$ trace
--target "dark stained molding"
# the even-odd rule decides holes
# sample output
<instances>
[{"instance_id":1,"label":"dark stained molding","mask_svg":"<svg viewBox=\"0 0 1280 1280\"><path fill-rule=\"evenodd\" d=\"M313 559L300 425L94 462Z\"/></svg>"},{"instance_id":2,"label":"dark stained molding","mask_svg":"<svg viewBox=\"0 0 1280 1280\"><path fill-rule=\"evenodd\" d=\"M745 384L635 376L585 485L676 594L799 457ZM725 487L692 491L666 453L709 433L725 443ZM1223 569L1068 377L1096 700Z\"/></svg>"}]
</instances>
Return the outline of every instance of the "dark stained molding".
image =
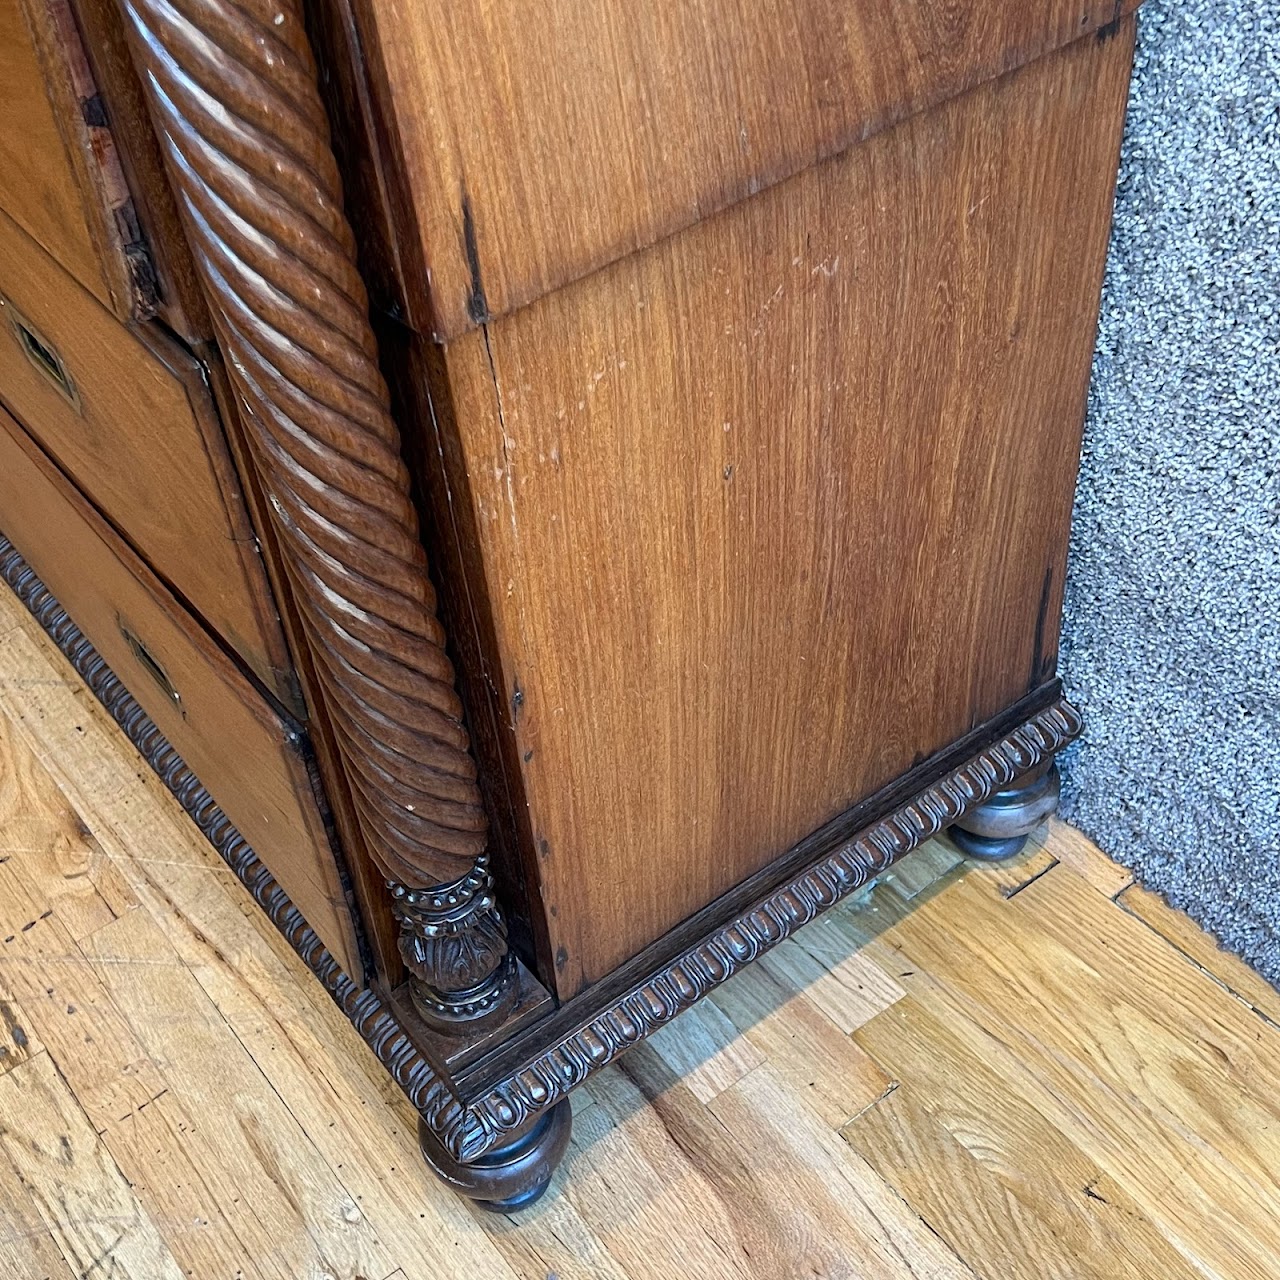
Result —
<instances>
[{"instance_id":1,"label":"dark stained molding","mask_svg":"<svg viewBox=\"0 0 1280 1280\"><path fill-rule=\"evenodd\" d=\"M835 904L861 888L908 853L1056 754L1083 731L1083 717L1060 695L1052 703L820 857L614 999L607 1008L554 1037L469 1102L470 1123L485 1132L487 1145L561 1099L589 1076Z\"/></svg>"},{"instance_id":2,"label":"dark stained molding","mask_svg":"<svg viewBox=\"0 0 1280 1280\"><path fill-rule=\"evenodd\" d=\"M551 1038L465 1106L419 1052L378 995L348 978L245 840L8 540L0 533L0 573L333 998L409 1098L440 1145L461 1163L472 1162L567 1096L571 1089L817 916L863 886L897 860L1041 764L1079 735L1083 726L1079 712L1061 696L837 846L613 1000L608 1008Z\"/></svg>"}]
</instances>

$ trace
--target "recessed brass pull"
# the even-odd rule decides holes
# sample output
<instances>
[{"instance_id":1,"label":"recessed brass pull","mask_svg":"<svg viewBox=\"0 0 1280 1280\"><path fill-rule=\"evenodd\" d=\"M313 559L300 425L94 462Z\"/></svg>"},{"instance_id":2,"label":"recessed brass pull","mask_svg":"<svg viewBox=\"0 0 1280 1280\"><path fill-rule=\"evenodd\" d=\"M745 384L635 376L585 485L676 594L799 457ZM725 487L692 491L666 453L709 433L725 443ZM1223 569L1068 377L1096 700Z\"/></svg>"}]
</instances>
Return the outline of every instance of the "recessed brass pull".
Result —
<instances>
[{"instance_id":1,"label":"recessed brass pull","mask_svg":"<svg viewBox=\"0 0 1280 1280\"><path fill-rule=\"evenodd\" d=\"M30 363L75 409L77 413L81 412L81 402L73 382L55 346L42 336L39 331L26 320L7 298L0 298L0 304L6 312L20 347Z\"/></svg>"},{"instance_id":2,"label":"recessed brass pull","mask_svg":"<svg viewBox=\"0 0 1280 1280\"><path fill-rule=\"evenodd\" d=\"M131 652L139 664L185 717L180 694L157 659L153 656L139 638L135 636L123 622L118 622L119 629Z\"/></svg>"}]
</instances>

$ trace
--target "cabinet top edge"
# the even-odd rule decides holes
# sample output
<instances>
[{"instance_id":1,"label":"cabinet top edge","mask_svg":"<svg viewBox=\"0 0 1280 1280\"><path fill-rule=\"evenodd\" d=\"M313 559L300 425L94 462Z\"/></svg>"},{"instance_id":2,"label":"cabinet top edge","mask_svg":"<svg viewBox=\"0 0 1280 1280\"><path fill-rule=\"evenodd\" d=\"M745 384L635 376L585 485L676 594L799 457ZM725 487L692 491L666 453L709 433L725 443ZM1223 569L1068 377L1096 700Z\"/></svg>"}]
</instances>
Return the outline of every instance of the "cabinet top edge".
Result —
<instances>
[{"instance_id":1,"label":"cabinet top edge","mask_svg":"<svg viewBox=\"0 0 1280 1280\"><path fill-rule=\"evenodd\" d=\"M405 260L425 262L422 278L400 280L410 308L439 342L447 342L859 144L886 128L1085 37L1106 41L1142 0L1042 0L1030 5L999 0L805 0L779 8L764 0L684 0L672 5L628 5L616 0L585 6L574 0L497 0L475 5L443 5L431 0L354 0L367 71L406 198L392 210L396 236L415 246Z\"/></svg>"}]
</instances>

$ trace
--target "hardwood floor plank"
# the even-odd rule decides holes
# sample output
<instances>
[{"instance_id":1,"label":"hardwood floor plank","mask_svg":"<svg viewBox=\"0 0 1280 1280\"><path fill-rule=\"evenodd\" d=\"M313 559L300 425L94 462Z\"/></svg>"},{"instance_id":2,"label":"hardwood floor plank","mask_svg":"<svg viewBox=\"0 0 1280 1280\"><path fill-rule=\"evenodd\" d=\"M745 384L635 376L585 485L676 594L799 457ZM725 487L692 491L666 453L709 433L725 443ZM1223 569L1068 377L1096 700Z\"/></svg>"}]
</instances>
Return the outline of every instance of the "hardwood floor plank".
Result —
<instances>
[{"instance_id":1,"label":"hardwood floor plank","mask_svg":"<svg viewBox=\"0 0 1280 1280\"><path fill-rule=\"evenodd\" d=\"M1179 1038L1135 1039L1146 1051L1121 1050L1118 1071L1107 1056L1126 1043L1129 1031L1117 1020L1110 994L1099 1006L1097 972L1108 969L1129 1003L1158 1006L1167 996L1162 984L1140 968L1121 968L1089 944L1087 931L1063 920L1068 943L1057 944L1021 905L1032 887L1007 901L990 879L972 873L894 927L869 947L917 1000L960 1035L1077 1147L1120 1184L1187 1259L1212 1274L1228 1277L1262 1277L1280 1273L1280 1240L1274 1191L1233 1167L1194 1130L1152 1097L1152 1079L1183 1077L1189 1088L1205 1077L1190 1027ZM1115 906L1064 868L1061 875L1075 879L1080 902L1121 917ZM1236 1104L1234 1083L1225 1094L1231 1101L1217 1110L1230 1112ZM1205 980L1189 964L1186 974ZM1205 1089L1205 1102L1211 1106L1212 1088ZM1156 1051L1174 1055L1162 1063Z\"/></svg>"},{"instance_id":2,"label":"hardwood floor plank","mask_svg":"<svg viewBox=\"0 0 1280 1280\"><path fill-rule=\"evenodd\" d=\"M1157 1275L1170 1280L1191 1280L1205 1273L1190 1266L1146 1219L1131 1198L943 1024L908 998L857 1031L856 1040L902 1083L893 1094L842 1129L842 1134L978 1273L1015 1280L1144 1280Z\"/></svg>"},{"instance_id":3,"label":"hardwood floor plank","mask_svg":"<svg viewBox=\"0 0 1280 1280\"><path fill-rule=\"evenodd\" d=\"M994 863L969 862L966 877L976 877L994 886L1005 897L1013 897L1058 863L1055 851L1047 848L1033 838L1028 843L1020 854L1008 860Z\"/></svg>"},{"instance_id":4,"label":"hardwood floor plank","mask_svg":"<svg viewBox=\"0 0 1280 1280\"><path fill-rule=\"evenodd\" d=\"M185 1275L217 1277L288 1276L276 1256L261 1252L262 1234L243 1225L251 1210L219 1197L216 1178L206 1177L198 1163L199 1152L189 1141L196 1125L173 1092L164 1092L152 1101L106 1124L100 1135L151 1216Z\"/></svg>"},{"instance_id":5,"label":"hardwood floor plank","mask_svg":"<svg viewBox=\"0 0 1280 1280\"><path fill-rule=\"evenodd\" d=\"M1053 815L1032 838L1039 849L1051 848L1052 856L1104 895L1113 899L1134 883L1134 873L1108 857L1086 836Z\"/></svg>"},{"instance_id":6,"label":"hardwood floor plank","mask_svg":"<svg viewBox=\"0 0 1280 1280\"><path fill-rule=\"evenodd\" d=\"M13 731L8 719L0 715L0 861L20 857L34 897L45 907L52 908L74 939L85 936L138 904L44 767Z\"/></svg>"},{"instance_id":7,"label":"hardwood floor plank","mask_svg":"<svg viewBox=\"0 0 1280 1280\"><path fill-rule=\"evenodd\" d=\"M0 1145L12 1168L16 1171L74 1275L82 1277L101 1275L127 1280L182 1280L182 1271L48 1057L41 1054L0 1078Z\"/></svg>"},{"instance_id":8,"label":"hardwood floor plank","mask_svg":"<svg viewBox=\"0 0 1280 1280\"><path fill-rule=\"evenodd\" d=\"M755 1071L714 1100L710 1107L738 1148L750 1154L751 1172L761 1196L772 1205L773 1219L798 1248L806 1246L815 1250L814 1267L793 1272L798 1275L838 1274L853 1277L931 1280L974 1280L974 1273L866 1161L794 1096L766 1065Z\"/></svg>"},{"instance_id":9,"label":"hardwood floor plank","mask_svg":"<svg viewBox=\"0 0 1280 1280\"><path fill-rule=\"evenodd\" d=\"M707 1000L700 1003L666 1025L650 1036L647 1042L674 1074L681 1077L701 1103L706 1103L743 1076L765 1061L765 1056L749 1037L739 1036L737 1027L715 1002Z\"/></svg>"},{"instance_id":10,"label":"hardwood floor plank","mask_svg":"<svg viewBox=\"0 0 1280 1280\"><path fill-rule=\"evenodd\" d=\"M762 956L758 962L777 982L796 992L802 991L821 1013L846 1035L903 996L902 988L859 953L859 938L848 922L848 909L828 913Z\"/></svg>"},{"instance_id":11,"label":"hardwood floor plank","mask_svg":"<svg viewBox=\"0 0 1280 1280\"><path fill-rule=\"evenodd\" d=\"M320 1154L146 913L132 913L93 934L81 944L116 1006L124 1013L135 1036L160 1065L167 1086L182 1102L189 1118L182 1140L223 1213L244 1204L236 1232L255 1255L273 1259L287 1277L332 1275L341 1278L391 1273L402 1260L391 1257L358 1205Z\"/></svg>"},{"instance_id":12,"label":"hardwood floor plank","mask_svg":"<svg viewBox=\"0 0 1280 1280\"><path fill-rule=\"evenodd\" d=\"M722 1010L744 1039L752 1043L791 1093L800 1097L826 1123L837 1128L888 1092L894 1083L860 1047L819 1011L804 992L797 993L777 982L762 966L755 966L740 973L714 992L709 1000Z\"/></svg>"},{"instance_id":13,"label":"hardwood floor plank","mask_svg":"<svg viewBox=\"0 0 1280 1280\"><path fill-rule=\"evenodd\" d=\"M43 757L56 761L80 814L160 932L288 1106L411 1277L435 1277L457 1266L476 1276L506 1278L512 1275L502 1256L475 1227L475 1211L437 1182L420 1160L411 1108L348 1022L167 793L156 793L155 781L96 704L85 708L74 698L75 686L42 680L32 697L36 710L23 729ZM241 1229L252 1240L252 1226Z\"/></svg>"},{"instance_id":14,"label":"hardwood floor plank","mask_svg":"<svg viewBox=\"0 0 1280 1280\"><path fill-rule=\"evenodd\" d=\"M166 938L294 1113L309 1120L314 1141L391 1243L406 1257L410 1276L431 1276L447 1265L463 1265L479 1276L509 1276L502 1258L475 1229L472 1211L434 1179L418 1157L410 1108L348 1022L181 812L163 796L157 804L148 786L111 747L112 727L93 715L71 717L50 688L41 697L40 740L51 754L66 758L84 738L90 741L90 759L76 764L99 784L75 787L87 819ZM351 1121L340 1128L333 1125L335 1115Z\"/></svg>"},{"instance_id":15,"label":"hardwood floor plank","mask_svg":"<svg viewBox=\"0 0 1280 1280\"><path fill-rule=\"evenodd\" d=\"M774 1183L761 1168L751 1135L730 1130L712 1108L703 1105L685 1084L642 1046L623 1062L622 1070L641 1092L677 1150L714 1191L727 1214L745 1273L754 1277L855 1275L861 1273L861 1264L870 1261L873 1268L864 1274L879 1275L872 1245L836 1213L830 1195L814 1196L811 1184Z\"/></svg>"},{"instance_id":16,"label":"hardwood floor plank","mask_svg":"<svg viewBox=\"0 0 1280 1280\"><path fill-rule=\"evenodd\" d=\"M0 1153L0 1274L8 1280L73 1280L73 1272L58 1246L51 1230L41 1217L18 1172L4 1155Z\"/></svg>"},{"instance_id":17,"label":"hardwood floor plank","mask_svg":"<svg viewBox=\"0 0 1280 1280\"><path fill-rule=\"evenodd\" d=\"M100 1133L110 1121L125 1117L163 1092L165 1085L158 1067L135 1037L57 915L49 907L42 910L23 874L22 859L14 858L0 868L0 978L24 1004L27 1018Z\"/></svg>"},{"instance_id":18,"label":"hardwood floor plank","mask_svg":"<svg viewBox=\"0 0 1280 1280\"><path fill-rule=\"evenodd\" d=\"M250 903L237 903L238 894L202 895L187 869L166 881L180 910L171 917L170 932L186 965L251 1058L355 1200L388 1250L399 1259L410 1280L431 1280L456 1268L470 1275L508 1279L512 1273L503 1256L476 1227L476 1211L441 1185L423 1164L416 1143L416 1114L364 1043L279 936L258 932L263 922Z\"/></svg>"},{"instance_id":19,"label":"hardwood floor plank","mask_svg":"<svg viewBox=\"0 0 1280 1280\"><path fill-rule=\"evenodd\" d=\"M1232 953L1223 949L1186 914L1170 906L1159 895L1135 884L1118 897L1119 904L1229 991L1275 1025L1280 1027L1280 992Z\"/></svg>"},{"instance_id":20,"label":"hardwood floor plank","mask_svg":"<svg viewBox=\"0 0 1280 1280\"><path fill-rule=\"evenodd\" d=\"M736 1235L730 1211L699 1170L691 1165L635 1083L617 1065L601 1072L585 1085L596 1105L575 1113L574 1136L552 1192L560 1188L627 1275L689 1275L714 1280L738 1280L753 1275Z\"/></svg>"},{"instance_id":21,"label":"hardwood floor plank","mask_svg":"<svg viewBox=\"0 0 1280 1280\"><path fill-rule=\"evenodd\" d=\"M0 983L0 1074L12 1069L31 1058L43 1048L34 1031L34 1024L5 983Z\"/></svg>"},{"instance_id":22,"label":"hardwood floor plank","mask_svg":"<svg viewBox=\"0 0 1280 1280\"><path fill-rule=\"evenodd\" d=\"M892 866L880 879L894 888L902 898L909 900L934 887L965 864L965 859L952 845L934 838Z\"/></svg>"},{"instance_id":23,"label":"hardwood floor plank","mask_svg":"<svg viewBox=\"0 0 1280 1280\"><path fill-rule=\"evenodd\" d=\"M628 1273L613 1257L559 1183L553 1183L552 1190L532 1209L505 1216L492 1215L483 1225L486 1233L519 1280L545 1280L549 1275L561 1280L627 1280Z\"/></svg>"},{"instance_id":24,"label":"hardwood floor plank","mask_svg":"<svg viewBox=\"0 0 1280 1280\"><path fill-rule=\"evenodd\" d=\"M1042 939L1053 939L1060 955L1074 947L1089 957L1074 973L1076 999L1085 1001L1094 1015L1078 1031L1064 1023L1062 1042L1093 1064L1099 1078L1119 1089L1142 1084L1147 1107L1171 1130L1182 1131L1214 1152L1223 1163L1266 1189L1280 1213L1280 1032L1234 1001L1222 1001L1220 987L1135 920L1088 895L1079 878L1058 869L1029 888L1016 905ZM1232 1107L1222 1108L1221 1098L1230 1095Z\"/></svg>"}]
</instances>

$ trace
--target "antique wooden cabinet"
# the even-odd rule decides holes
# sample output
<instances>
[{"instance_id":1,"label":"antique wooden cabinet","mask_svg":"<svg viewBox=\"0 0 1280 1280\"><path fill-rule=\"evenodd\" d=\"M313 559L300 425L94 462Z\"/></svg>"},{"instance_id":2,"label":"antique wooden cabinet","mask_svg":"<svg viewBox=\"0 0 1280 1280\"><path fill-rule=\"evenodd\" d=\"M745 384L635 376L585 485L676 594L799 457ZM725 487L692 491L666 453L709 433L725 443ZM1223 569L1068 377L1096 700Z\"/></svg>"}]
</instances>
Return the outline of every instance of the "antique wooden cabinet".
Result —
<instances>
[{"instance_id":1,"label":"antique wooden cabinet","mask_svg":"<svg viewBox=\"0 0 1280 1280\"><path fill-rule=\"evenodd\" d=\"M420 1110L423 1154L459 1191L504 1209L541 1192L568 1140L571 1088L920 842L945 829L974 857L1005 857L1056 804L1055 753L1081 730L1055 675L1070 510L1132 48L1135 0L673 0L658 4L554 0L0 0L0 569L330 990Z\"/></svg>"}]
</instances>

